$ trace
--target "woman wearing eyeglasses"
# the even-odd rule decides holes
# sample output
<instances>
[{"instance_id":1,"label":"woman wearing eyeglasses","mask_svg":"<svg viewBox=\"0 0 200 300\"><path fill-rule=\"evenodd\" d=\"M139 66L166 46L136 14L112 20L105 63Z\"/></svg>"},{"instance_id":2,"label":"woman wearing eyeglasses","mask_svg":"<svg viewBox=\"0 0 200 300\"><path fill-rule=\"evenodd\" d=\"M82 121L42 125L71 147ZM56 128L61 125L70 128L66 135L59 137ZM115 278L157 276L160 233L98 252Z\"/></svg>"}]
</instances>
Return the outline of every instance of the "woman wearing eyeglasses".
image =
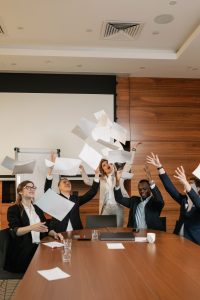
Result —
<instances>
[{"instance_id":1,"label":"woman wearing eyeglasses","mask_svg":"<svg viewBox=\"0 0 200 300\"><path fill-rule=\"evenodd\" d=\"M17 192L17 199L15 205L8 208L7 217L10 230L12 238L8 249L6 262L5 269L12 272L23 273L25 272L34 254L41 239L48 234L52 236L57 239L62 237L58 234L52 230L48 233L48 228L46 224L46 220L43 212L40 208L33 204L33 199L34 201L36 187L35 187L33 182L27 180L22 182L18 185Z\"/></svg>"}]
</instances>

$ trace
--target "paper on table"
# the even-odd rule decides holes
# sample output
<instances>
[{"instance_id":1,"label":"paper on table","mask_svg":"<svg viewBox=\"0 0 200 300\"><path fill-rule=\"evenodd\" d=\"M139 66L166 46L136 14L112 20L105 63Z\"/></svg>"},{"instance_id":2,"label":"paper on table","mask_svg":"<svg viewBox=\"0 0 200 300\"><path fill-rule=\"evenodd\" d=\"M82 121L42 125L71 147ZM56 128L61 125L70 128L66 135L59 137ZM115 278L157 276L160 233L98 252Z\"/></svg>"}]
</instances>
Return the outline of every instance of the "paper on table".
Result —
<instances>
[{"instance_id":1,"label":"paper on table","mask_svg":"<svg viewBox=\"0 0 200 300\"><path fill-rule=\"evenodd\" d=\"M48 167L49 168L54 166L55 164L55 163L49 160L45 159L45 163L46 167Z\"/></svg>"},{"instance_id":2,"label":"paper on table","mask_svg":"<svg viewBox=\"0 0 200 300\"><path fill-rule=\"evenodd\" d=\"M80 159L64 158L56 157L55 164L52 171L52 174L56 174L69 175L74 176L72 175L77 175L79 172L79 167L81 163L81 161Z\"/></svg>"},{"instance_id":3,"label":"paper on table","mask_svg":"<svg viewBox=\"0 0 200 300\"><path fill-rule=\"evenodd\" d=\"M6 156L2 162L1 165L6 168L12 171L13 171L14 166L15 162L15 160L7 156Z\"/></svg>"},{"instance_id":4,"label":"paper on table","mask_svg":"<svg viewBox=\"0 0 200 300\"><path fill-rule=\"evenodd\" d=\"M122 243L107 243L108 250L109 249L125 249L125 248Z\"/></svg>"},{"instance_id":5,"label":"paper on table","mask_svg":"<svg viewBox=\"0 0 200 300\"><path fill-rule=\"evenodd\" d=\"M134 241L137 242L147 242L147 238L145 237L135 237Z\"/></svg>"},{"instance_id":6,"label":"paper on table","mask_svg":"<svg viewBox=\"0 0 200 300\"><path fill-rule=\"evenodd\" d=\"M116 139L116 140L121 142L121 143L125 144L127 139L127 130L115 122L114 122L111 128L110 129L110 137Z\"/></svg>"},{"instance_id":7,"label":"paper on table","mask_svg":"<svg viewBox=\"0 0 200 300\"><path fill-rule=\"evenodd\" d=\"M94 170L98 167L99 163L102 158L102 155L100 154L95 150L87 144L85 144L79 155L79 158L85 162Z\"/></svg>"},{"instance_id":8,"label":"paper on table","mask_svg":"<svg viewBox=\"0 0 200 300\"><path fill-rule=\"evenodd\" d=\"M43 243L41 244L47 246L51 248L56 248L63 247L63 244L55 241L51 242L49 242Z\"/></svg>"},{"instance_id":9,"label":"paper on table","mask_svg":"<svg viewBox=\"0 0 200 300\"><path fill-rule=\"evenodd\" d=\"M63 279L66 278L70 277L71 275L68 274L62 271L59 267L56 267L51 269L45 270L38 270L37 272L46 279L50 281L53 280Z\"/></svg>"},{"instance_id":10,"label":"paper on table","mask_svg":"<svg viewBox=\"0 0 200 300\"><path fill-rule=\"evenodd\" d=\"M89 136L90 136L93 129L95 128L96 124L90 121L85 118L81 118L78 125L77 125L73 128L71 132L78 136L79 137L84 140Z\"/></svg>"},{"instance_id":11,"label":"paper on table","mask_svg":"<svg viewBox=\"0 0 200 300\"><path fill-rule=\"evenodd\" d=\"M42 197L37 200L35 204L41 209L45 212L57 219L61 221L62 221L65 216L67 215L74 205L75 204L71 201L61 196L56 193L51 189L48 189L46 193L44 193Z\"/></svg>"},{"instance_id":12,"label":"paper on table","mask_svg":"<svg viewBox=\"0 0 200 300\"><path fill-rule=\"evenodd\" d=\"M36 161L34 160L30 160L32 161L17 161L15 162L12 174L14 175L17 174L29 174L33 173Z\"/></svg>"},{"instance_id":13,"label":"paper on table","mask_svg":"<svg viewBox=\"0 0 200 300\"><path fill-rule=\"evenodd\" d=\"M109 151L108 155L108 159L109 163L113 163L117 162L122 163L126 162L130 163L131 161L131 156L132 158L131 152L126 151L122 150L116 150L112 151Z\"/></svg>"},{"instance_id":14,"label":"paper on table","mask_svg":"<svg viewBox=\"0 0 200 300\"><path fill-rule=\"evenodd\" d=\"M199 179L200 179L200 163L197 168L191 173Z\"/></svg>"}]
</instances>

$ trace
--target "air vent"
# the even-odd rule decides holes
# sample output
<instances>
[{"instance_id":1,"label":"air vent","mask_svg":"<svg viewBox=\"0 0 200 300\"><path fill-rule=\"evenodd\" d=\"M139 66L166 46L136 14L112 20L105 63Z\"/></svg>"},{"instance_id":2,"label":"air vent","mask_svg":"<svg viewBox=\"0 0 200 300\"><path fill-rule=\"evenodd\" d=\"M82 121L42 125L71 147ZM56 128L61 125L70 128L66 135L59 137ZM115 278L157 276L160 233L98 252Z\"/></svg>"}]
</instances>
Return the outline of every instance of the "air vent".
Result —
<instances>
[{"instance_id":1,"label":"air vent","mask_svg":"<svg viewBox=\"0 0 200 300\"><path fill-rule=\"evenodd\" d=\"M116 40L132 40L138 38L144 26L144 23L138 22L118 22L110 21L108 22L104 22L103 24L102 31L101 35L103 39Z\"/></svg>"},{"instance_id":2,"label":"air vent","mask_svg":"<svg viewBox=\"0 0 200 300\"><path fill-rule=\"evenodd\" d=\"M0 35L4 35L5 33L2 27L0 25Z\"/></svg>"}]
</instances>

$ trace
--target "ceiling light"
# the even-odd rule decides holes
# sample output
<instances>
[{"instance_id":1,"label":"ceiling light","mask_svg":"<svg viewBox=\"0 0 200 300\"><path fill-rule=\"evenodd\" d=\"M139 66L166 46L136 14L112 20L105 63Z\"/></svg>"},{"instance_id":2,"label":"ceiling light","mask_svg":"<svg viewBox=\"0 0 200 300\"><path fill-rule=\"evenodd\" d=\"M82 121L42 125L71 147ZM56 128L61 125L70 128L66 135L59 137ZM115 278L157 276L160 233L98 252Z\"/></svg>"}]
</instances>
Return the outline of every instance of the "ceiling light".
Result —
<instances>
[{"instance_id":1,"label":"ceiling light","mask_svg":"<svg viewBox=\"0 0 200 300\"><path fill-rule=\"evenodd\" d=\"M25 28L21 26L18 26L17 29L19 30L23 30Z\"/></svg>"},{"instance_id":2,"label":"ceiling light","mask_svg":"<svg viewBox=\"0 0 200 300\"><path fill-rule=\"evenodd\" d=\"M169 5L176 5L177 3L177 1L171 1L170 0Z\"/></svg>"},{"instance_id":3,"label":"ceiling light","mask_svg":"<svg viewBox=\"0 0 200 300\"><path fill-rule=\"evenodd\" d=\"M45 63L48 64L52 62L51 60L46 60Z\"/></svg>"},{"instance_id":4,"label":"ceiling light","mask_svg":"<svg viewBox=\"0 0 200 300\"><path fill-rule=\"evenodd\" d=\"M158 24L167 24L173 21L174 19L173 15L168 14L164 14L162 15L158 15L158 16L154 18L154 22Z\"/></svg>"},{"instance_id":5,"label":"ceiling light","mask_svg":"<svg viewBox=\"0 0 200 300\"><path fill-rule=\"evenodd\" d=\"M93 30L91 29L86 29L86 32L91 33L89 32L93 32Z\"/></svg>"},{"instance_id":6,"label":"ceiling light","mask_svg":"<svg viewBox=\"0 0 200 300\"><path fill-rule=\"evenodd\" d=\"M145 70L147 68L143 66L142 66L138 68L141 70Z\"/></svg>"},{"instance_id":7,"label":"ceiling light","mask_svg":"<svg viewBox=\"0 0 200 300\"><path fill-rule=\"evenodd\" d=\"M158 31L153 31L152 33L153 35L157 35L161 33Z\"/></svg>"},{"instance_id":8,"label":"ceiling light","mask_svg":"<svg viewBox=\"0 0 200 300\"><path fill-rule=\"evenodd\" d=\"M11 66L16 66L17 64L13 62L12 64L11 62Z\"/></svg>"},{"instance_id":9,"label":"ceiling light","mask_svg":"<svg viewBox=\"0 0 200 300\"><path fill-rule=\"evenodd\" d=\"M75 65L78 67L81 68L82 66L82 64Z\"/></svg>"}]
</instances>

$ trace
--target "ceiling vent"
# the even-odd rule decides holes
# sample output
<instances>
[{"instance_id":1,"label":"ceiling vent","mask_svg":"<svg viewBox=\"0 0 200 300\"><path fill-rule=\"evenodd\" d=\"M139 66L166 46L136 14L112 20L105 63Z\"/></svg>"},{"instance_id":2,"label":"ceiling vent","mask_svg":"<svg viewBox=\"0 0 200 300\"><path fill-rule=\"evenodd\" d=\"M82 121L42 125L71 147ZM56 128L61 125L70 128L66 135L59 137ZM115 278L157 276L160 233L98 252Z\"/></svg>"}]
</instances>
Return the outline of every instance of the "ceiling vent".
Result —
<instances>
[{"instance_id":1,"label":"ceiling vent","mask_svg":"<svg viewBox=\"0 0 200 300\"><path fill-rule=\"evenodd\" d=\"M140 34L144 26L144 23L138 22L119 22L111 21L107 21L103 23L101 35L102 38L108 40L133 40L139 37Z\"/></svg>"}]
</instances>

